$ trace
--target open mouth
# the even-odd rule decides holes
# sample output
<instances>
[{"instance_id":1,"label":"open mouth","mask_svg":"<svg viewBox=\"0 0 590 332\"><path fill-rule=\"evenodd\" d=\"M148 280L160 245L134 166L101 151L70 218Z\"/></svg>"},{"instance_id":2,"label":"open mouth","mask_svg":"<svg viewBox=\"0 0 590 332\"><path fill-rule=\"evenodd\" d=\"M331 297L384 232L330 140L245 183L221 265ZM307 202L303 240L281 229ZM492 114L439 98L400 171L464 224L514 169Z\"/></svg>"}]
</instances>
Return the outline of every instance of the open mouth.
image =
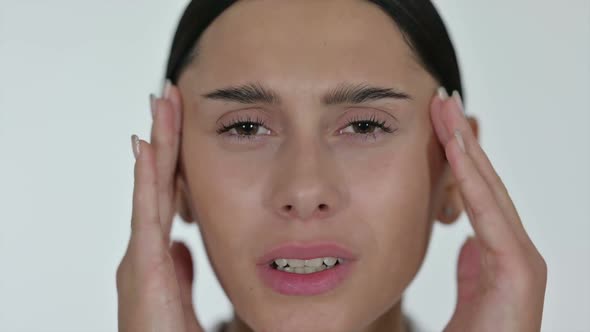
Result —
<instances>
[{"instance_id":1,"label":"open mouth","mask_svg":"<svg viewBox=\"0 0 590 332\"><path fill-rule=\"evenodd\" d=\"M333 257L320 257L316 258L303 260L301 259L293 259L279 258L272 261L269 265L273 269L290 273L303 274L308 274L328 270L340 265L345 261L341 258Z\"/></svg>"},{"instance_id":2,"label":"open mouth","mask_svg":"<svg viewBox=\"0 0 590 332\"><path fill-rule=\"evenodd\" d=\"M269 250L257 259L257 271L262 281L266 286L279 294L293 296L311 296L327 292L336 288L351 275L359 256L340 243L326 241L303 244L299 243L287 243Z\"/></svg>"}]
</instances>

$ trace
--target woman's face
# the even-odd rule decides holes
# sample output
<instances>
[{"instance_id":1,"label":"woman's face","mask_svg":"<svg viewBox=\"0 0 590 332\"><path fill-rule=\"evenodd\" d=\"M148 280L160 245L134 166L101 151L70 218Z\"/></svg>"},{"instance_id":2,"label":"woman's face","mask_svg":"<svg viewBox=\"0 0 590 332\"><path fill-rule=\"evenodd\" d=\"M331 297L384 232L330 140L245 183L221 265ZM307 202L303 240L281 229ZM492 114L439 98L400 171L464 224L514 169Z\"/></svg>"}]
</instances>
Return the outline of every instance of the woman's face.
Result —
<instances>
[{"instance_id":1,"label":"woman's face","mask_svg":"<svg viewBox=\"0 0 590 332\"><path fill-rule=\"evenodd\" d=\"M183 73L179 82L184 104L181 159L183 164L184 197L198 224L214 270L240 318L256 331L342 331L363 329L398 302L423 261L432 225L444 198L444 157L432 130L429 109L438 84L417 62L391 18L374 4L358 1L240 1L220 15L202 35L197 59ZM345 247L354 258L345 262L347 273L334 275L340 282L332 285L330 280L318 278L315 290L289 289L289 277L281 290L270 287L262 276L260 261L272 249L282 244L310 245L327 243ZM360 87L392 90L356 92L351 95L362 98L341 98ZM222 132L239 121L263 122L263 125L245 124ZM217 91L249 85L256 86L243 91Z\"/></svg>"}]
</instances>

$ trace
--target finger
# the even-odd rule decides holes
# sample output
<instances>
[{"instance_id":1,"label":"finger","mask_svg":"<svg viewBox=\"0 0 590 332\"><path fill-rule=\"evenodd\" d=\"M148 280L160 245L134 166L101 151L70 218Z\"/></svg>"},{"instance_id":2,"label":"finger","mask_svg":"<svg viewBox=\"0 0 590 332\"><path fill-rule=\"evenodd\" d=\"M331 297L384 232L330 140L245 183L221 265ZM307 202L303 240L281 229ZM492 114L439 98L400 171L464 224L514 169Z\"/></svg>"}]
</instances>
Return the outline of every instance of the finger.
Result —
<instances>
[{"instance_id":1,"label":"finger","mask_svg":"<svg viewBox=\"0 0 590 332\"><path fill-rule=\"evenodd\" d=\"M156 174L154 164L154 157L153 150L149 143L139 139L136 135L132 135L132 147L136 156L136 160L134 168L134 179L133 202L131 225L132 230L131 233L130 245L137 240L141 240L141 242L152 243L149 247L156 251L162 250L162 239L163 241L161 226L159 221L158 198L156 186Z\"/></svg>"},{"instance_id":2,"label":"finger","mask_svg":"<svg viewBox=\"0 0 590 332\"><path fill-rule=\"evenodd\" d=\"M154 110L154 120L152 125L151 140L156 152L156 162L160 216L160 220L164 235L168 238L174 214L174 178L176 171L179 142L179 133L178 126L180 114L180 110L174 106L178 104L173 102L169 99L172 88L171 86L166 89L166 99L156 98L152 95L150 97L152 106Z\"/></svg>"},{"instance_id":3,"label":"finger","mask_svg":"<svg viewBox=\"0 0 590 332\"><path fill-rule=\"evenodd\" d=\"M177 122L175 127L181 132L182 114L182 97L179 88L171 82L167 91L165 84L163 95L167 96L166 100L169 100L172 104L174 109L178 111L178 115L181 115L176 118Z\"/></svg>"},{"instance_id":4,"label":"finger","mask_svg":"<svg viewBox=\"0 0 590 332\"><path fill-rule=\"evenodd\" d=\"M443 120L447 133L452 133L455 129L459 129L463 136L466 152L470 156L479 172L491 190L495 199L498 203L506 219L517 234L518 238L521 242L531 242L526 232L513 202L504 184L495 170L486 154L479 143L473 132L469 123L466 118L462 109L462 103L459 96L455 91L455 96L445 103L441 113L441 119Z\"/></svg>"},{"instance_id":5,"label":"finger","mask_svg":"<svg viewBox=\"0 0 590 332\"><path fill-rule=\"evenodd\" d=\"M118 309L119 327L120 331L184 331L184 316L181 303L181 297L173 261L168 249L168 241L164 241L159 217L156 166L154 148L148 143L138 139L136 135L132 135L132 146L136 157L132 220L132 233L127 250L117 270Z\"/></svg>"},{"instance_id":6,"label":"finger","mask_svg":"<svg viewBox=\"0 0 590 332\"><path fill-rule=\"evenodd\" d=\"M448 140L449 135L446 127L443 121L441 116L442 112L442 108L445 103L445 101L448 97L448 95L445 88L441 86L438 88L437 93L433 99L431 103L431 114L433 125L435 132L443 146Z\"/></svg>"},{"instance_id":7,"label":"finger","mask_svg":"<svg viewBox=\"0 0 590 332\"><path fill-rule=\"evenodd\" d=\"M459 188L466 206L471 210L472 218L471 216L470 221L477 235L481 240L483 246L495 253L500 254L517 250L517 242L513 231L496 201L490 188L482 177L470 156L461 149L462 141L461 133L457 131L457 134L447 142L445 149L446 155L454 175L457 180Z\"/></svg>"},{"instance_id":8,"label":"finger","mask_svg":"<svg viewBox=\"0 0 590 332\"><path fill-rule=\"evenodd\" d=\"M196 313L193 305L192 286L194 278L193 263L189 249L182 242L174 242L171 247L170 251L172 256L180 290L182 304L185 320L185 324L189 332L199 332L203 330L196 317Z\"/></svg>"}]
</instances>

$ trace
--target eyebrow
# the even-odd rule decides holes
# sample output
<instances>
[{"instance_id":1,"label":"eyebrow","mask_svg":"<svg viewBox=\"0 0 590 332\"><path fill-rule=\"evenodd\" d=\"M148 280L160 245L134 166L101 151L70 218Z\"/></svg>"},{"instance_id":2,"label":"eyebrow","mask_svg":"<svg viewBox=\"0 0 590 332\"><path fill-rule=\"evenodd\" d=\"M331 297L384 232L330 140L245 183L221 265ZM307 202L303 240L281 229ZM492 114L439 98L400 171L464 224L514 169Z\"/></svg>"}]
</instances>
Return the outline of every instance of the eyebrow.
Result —
<instances>
[{"instance_id":1,"label":"eyebrow","mask_svg":"<svg viewBox=\"0 0 590 332\"><path fill-rule=\"evenodd\" d=\"M408 94L393 88L375 86L365 83L359 83L355 84L349 83L342 83L322 96L321 101L323 105L350 104L360 104L378 100L390 98L402 100L412 100L413 98ZM241 85L217 89L211 92L202 95L204 98L246 104L262 103L267 104L281 104L281 99L279 94L259 83L249 83Z\"/></svg>"}]
</instances>

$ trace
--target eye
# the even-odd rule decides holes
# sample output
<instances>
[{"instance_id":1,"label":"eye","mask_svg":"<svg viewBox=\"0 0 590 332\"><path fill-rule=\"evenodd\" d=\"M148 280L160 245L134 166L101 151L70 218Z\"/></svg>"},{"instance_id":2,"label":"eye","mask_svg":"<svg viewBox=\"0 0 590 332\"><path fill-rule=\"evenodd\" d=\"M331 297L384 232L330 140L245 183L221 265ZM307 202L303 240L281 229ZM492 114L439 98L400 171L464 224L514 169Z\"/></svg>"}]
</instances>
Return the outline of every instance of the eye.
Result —
<instances>
[{"instance_id":1,"label":"eye","mask_svg":"<svg viewBox=\"0 0 590 332\"><path fill-rule=\"evenodd\" d=\"M255 136L262 135L269 135L270 131L265 126L265 122L261 119L253 119L249 117L237 119L228 124L223 124L217 131L218 134L226 133L230 136L236 136L239 138L251 138Z\"/></svg>"},{"instance_id":2,"label":"eye","mask_svg":"<svg viewBox=\"0 0 590 332\"><path fill-rule=\"evenodd\" d=\"M387 133L393 133L395 130L388 126L385 121L381 121L376 119L376 118L373 114L370 118L366 119L356 118L348 122L347 126L339 131L340 134L346 133L359 134L366 137L371 136L375 137L375 136L379 131Z\"/></svg>"}]
</instances>

